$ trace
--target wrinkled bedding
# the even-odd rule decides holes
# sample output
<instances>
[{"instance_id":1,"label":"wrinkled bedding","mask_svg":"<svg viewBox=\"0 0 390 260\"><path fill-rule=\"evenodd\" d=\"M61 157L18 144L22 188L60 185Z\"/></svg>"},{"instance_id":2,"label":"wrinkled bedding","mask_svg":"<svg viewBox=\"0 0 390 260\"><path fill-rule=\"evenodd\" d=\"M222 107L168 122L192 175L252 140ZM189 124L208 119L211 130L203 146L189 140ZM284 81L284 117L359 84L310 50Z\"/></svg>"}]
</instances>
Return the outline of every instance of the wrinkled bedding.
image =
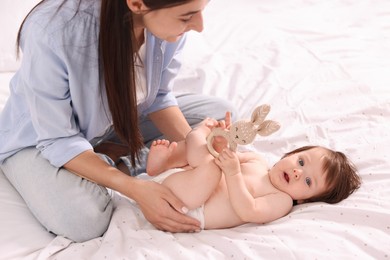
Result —
<instances>
[{"instance_id":1,"label":"wrinkled bedding","mask_svg":"<svg viewBox=\"0 0 390 260\"><path fill-rule=\"evenodd\" d=\"M65 238L47 233L34 218L16 191L0 172L0 259L262 259L390 259L390 60L390 2L386 0L322 1L309 0L305 1L216 0L210 2L204 13L205 30L200 34L190 32L183 54L184 65L175 84L175 91L202 93L229 99L239 108L241 118L249 118L255 106L267 103L272 106L270 117L283 125L278 132L268 137L259 137L247 148L261 152L271 165L284 153L302 145L313 144L322 145L345 152L357 166L363 182L362 187L347 199L335 205L313 203L296 206L288 216L264 225L246 224L236 228L204 231L194 234L175 234L159 231L147 222L134 203L117 193L113 194L116 207L110 226L103 237L77 244ZM13 72L0 72L0 110L4 105L8 92L8 83Z\"/></svg>"}]
</instances>

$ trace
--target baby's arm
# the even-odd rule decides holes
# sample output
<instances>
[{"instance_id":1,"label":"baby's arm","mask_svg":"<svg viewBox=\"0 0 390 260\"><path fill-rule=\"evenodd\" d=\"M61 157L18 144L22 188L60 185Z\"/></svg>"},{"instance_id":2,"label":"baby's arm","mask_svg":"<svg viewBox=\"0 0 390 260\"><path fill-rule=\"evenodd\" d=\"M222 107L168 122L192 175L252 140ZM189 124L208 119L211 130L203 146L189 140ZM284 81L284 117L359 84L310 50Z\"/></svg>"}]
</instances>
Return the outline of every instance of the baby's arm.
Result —
<instances>
[{"instance_id":1,"label":"baby's arm","mask_svg":"<svg viewBox=\"0 0 390 260\"><path fill-rule=\"evenodd\" d=\"M236 153L229 150L230 149L225 149L215 161L218 166L220 167L224 174L231 204L236 213L244 222L263 223L269 222L279 218L285 215L290 211L292 206L291 199L287 194L281 192L277 192L256 198L250 193L248 189L241 171L240 161L249 162L247 161L257 160L260 165L263 159L254 153L245 153L237 155Z\"/></svg>"}]
</instances>

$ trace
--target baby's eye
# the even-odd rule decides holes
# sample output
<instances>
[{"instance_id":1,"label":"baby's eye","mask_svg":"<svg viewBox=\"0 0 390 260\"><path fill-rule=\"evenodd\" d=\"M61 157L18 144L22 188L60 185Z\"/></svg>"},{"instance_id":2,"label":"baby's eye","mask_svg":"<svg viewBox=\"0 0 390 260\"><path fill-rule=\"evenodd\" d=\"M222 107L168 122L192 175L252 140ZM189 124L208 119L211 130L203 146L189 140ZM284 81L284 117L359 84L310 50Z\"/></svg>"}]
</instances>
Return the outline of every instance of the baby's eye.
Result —
<instances>
[{"instance_id":1,"label":"baby's eye","mask_svg":"<svg viewBox=\"0 0 390 260\"><path fill-rule=\"evenodd\" d=\"M299 159L298 162L300 166L304 166L304 162L303 159Z\"/></svg>"},{"instance_id":2,"label":"baby's eye","mask_svg":"<svg viewBox=\"0 0 390 260\"><path fill-rule=\"evenodd\" d=\"M308 177L306 177L305 182L306 180L306 184L310 187L312 183L311 179Z\"/></svg>"}]
</instances>

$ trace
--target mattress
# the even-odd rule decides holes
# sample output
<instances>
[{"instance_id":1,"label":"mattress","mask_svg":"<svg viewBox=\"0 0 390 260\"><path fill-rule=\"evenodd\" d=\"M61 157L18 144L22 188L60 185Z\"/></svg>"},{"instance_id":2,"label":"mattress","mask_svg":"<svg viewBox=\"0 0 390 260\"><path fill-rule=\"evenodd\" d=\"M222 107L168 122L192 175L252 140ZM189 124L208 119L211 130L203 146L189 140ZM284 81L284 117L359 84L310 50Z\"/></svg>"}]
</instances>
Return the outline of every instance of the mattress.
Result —
<instances>
[{"instance_id":1,"label":"mattress","mask_svg":"<svg viewBox=\"0 0 390 260\"><path fill-rule=\"evenodd\" d=\"M267 224L246 224L235 228L203 231L193 234L163 232L155 229L144 217L135 204L118 193L114 193L115 210L108 231L101 237L80 244L46 232L30 213L24 202L2 174L0 174L0 259L249 259L390 259L390 23L390 2L386 0L330 0L326 1L308 0L261 1L257 0L218 0L210 2L204 12L205 30L201 33L189 33L187 44L183 52L183 67L174 85L174 91L200 93L230 99L236 106L242 119L249 118L254 107L266 103L271 105L270 118L279 121L282 127L277 133L267 137L257 137L253 143L245 148L260 152L272 165L287 151L308 144L322 145L345 152L356 165L362 180L361 188L339 204L312 203L295 206L289 215ZM0 110L4 105L8 93L9 73L0 73Z\"/></svg>"}]
</instances>

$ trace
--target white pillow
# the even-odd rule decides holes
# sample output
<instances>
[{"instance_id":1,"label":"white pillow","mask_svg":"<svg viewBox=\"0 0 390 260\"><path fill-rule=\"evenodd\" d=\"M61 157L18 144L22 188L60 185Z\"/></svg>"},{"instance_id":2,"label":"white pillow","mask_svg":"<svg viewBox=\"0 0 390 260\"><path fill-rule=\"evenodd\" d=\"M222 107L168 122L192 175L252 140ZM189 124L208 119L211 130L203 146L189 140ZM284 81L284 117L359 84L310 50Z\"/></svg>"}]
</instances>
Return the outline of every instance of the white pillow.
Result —
<instances>
[{"instance_id":1,"label":"white pillow","mask_svg":"<svg viewBox=\"0 0 390 260\"><path fill-rule=\"evenodd\" d=\"M40 0L1 0L0 7L0 72L10 71L14 71L18 68L20 64L20 60L16 60L16 38L19 27L21 23L26 15Z\"/></svg>"}]
</instances>

